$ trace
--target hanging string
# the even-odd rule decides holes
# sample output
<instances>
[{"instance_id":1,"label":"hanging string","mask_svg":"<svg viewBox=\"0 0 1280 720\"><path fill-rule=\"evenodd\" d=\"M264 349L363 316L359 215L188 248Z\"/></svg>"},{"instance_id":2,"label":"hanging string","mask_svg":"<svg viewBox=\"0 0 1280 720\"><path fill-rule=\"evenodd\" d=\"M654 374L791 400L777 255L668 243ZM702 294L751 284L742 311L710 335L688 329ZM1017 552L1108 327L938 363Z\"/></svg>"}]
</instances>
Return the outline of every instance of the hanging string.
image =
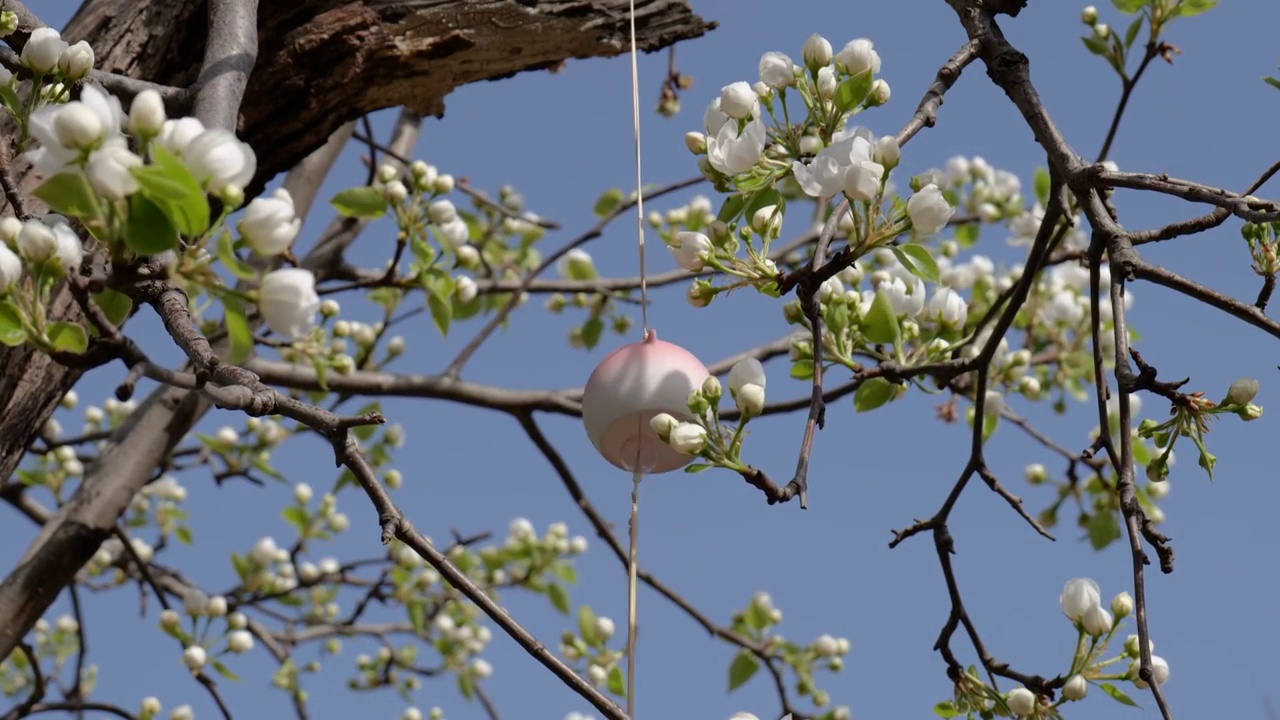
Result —
<instances>
[{"instance_id":1,"label":"hanging string","mask_svg":"<svg viewBox=\"0 0 1280 720\"><path fill-rule=\"evenodd\" d=\"M635 0L631 0L630 7L631 80L636 178L636 200L641 307L643 337L647 339L649 334L646 265L645 258L644 212L643 208L640 135L640 114L638 82L638 70L635 15Z\"/></svg>"},{"instance_id":2,"label":"hanging string","mask_svg":"<svg viewBox=\"0 0 1280 720\"><path fill-rule=\"evenodd\" d=\"M636 209L642 330L642 340L649 341L651 334L648 318L647 278L646 272L644 227L645 217L643 207L640 130L640 118L638 68L638 56L636 42L635 0L630 0L629 14L632 105L635 167L636 171ZM644 441L637 442L633 479L629 533L628 584L628 628L627 653L628 657L626 699L628 717L634 720L636 691L635 680L636 611L638 524L638 491L645 469L642 463ZM637 438L643 438L645 427L637 427Z\"/></svg>"}]
</instances>

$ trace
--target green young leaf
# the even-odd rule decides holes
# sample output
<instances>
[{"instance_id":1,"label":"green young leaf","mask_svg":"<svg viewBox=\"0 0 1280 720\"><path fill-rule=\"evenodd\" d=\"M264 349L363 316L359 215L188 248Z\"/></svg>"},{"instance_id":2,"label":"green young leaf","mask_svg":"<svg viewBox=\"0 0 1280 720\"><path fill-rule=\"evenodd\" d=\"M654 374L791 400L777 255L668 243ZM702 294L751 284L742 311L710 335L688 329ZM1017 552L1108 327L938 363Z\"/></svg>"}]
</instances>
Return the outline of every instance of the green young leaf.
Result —
<instances>
[{"instance_id":1,"label":"green young leaf","mask_svg":"<svg viewBox=\"0 0 1280 720\"><path fill-rule=\"evenodd\" d=\"M553 606L563 614L568 615L570 611L570 601L568 593L563 586L557 583L550 583L547 588L547 594Z\"/></svg>"},{"instance_id":2,"label":"green young leaf","mask_svg":"<svg viewBox=\"0 0 1280 720\"><path fill-rule=\"evenodd\" d=\"M808 380L812 379L814 372L813 360L798 360L793 363L790 372L790 377L801 380Z\"/></svg>"},{"instance_id":3,"label":"green young leaf","mask_svg":"<svg viewBox=\"0 0 1280 720\"><path fill-rule=\"evenodd\" d=\"M155 255L166 251L176 246L178 242L178 231L166 209L141 193L136 193L129 197L129 211L125 229L125 241L127 246L139 255Z\"/></svg>"},{"instance_id":4,"label":"green young leaf","mask_svg":"<svg viewBox=\"0 0 1280 720\"><path fill-rule=\"evenodd\" d=\"M715 466L703 463L695 463L689 465L684 468L684 472L690 474L694 474L702 472Z\"/></svg>"},{"instance_id":5,"label":"green young leaf","mask_svg":"<svg viewBox=\"0 0 1280 720\"><path fill-rule=\"evenodd\" d=\"M1100 683L1099 686L1103 692L1122 704L1134 707L1141 707L1118 688L1109 683Z\"/></svg>"},{"instance_id":6,"label":"green young leaf","mask_svg":"<svg viewBox=\"0 0 1280 720\"><path fill-rule=\"evenodd\" d=\"M1280 80L1274 77L1268 76L1263 78L1264 82L1273 87L1280 90Z\"/></svg>"},{"instance_id":7,"label":"green young leaf","mask_svg":"<svg viewBox=\"0 0 1280 720\"><path fill-rule=\"evenodd\" d=\"M590 646L596 646L599 641L596 632L596 625L597 619L595 614L591 607L587 605L583 605L579 607L578 616L578 633L584 642Z\"/></svg>"},{"instance_id":8,"label":"green young leaf","mask_svg":"<svg viewBox=\"0 0 1280 720\"><path fill-rule=\"evenodd\" d=\"M235 681L239 681L240 678L227 668L225 664L218 660L212 660L211 664L217 673L228 680Z\"/></svg>"},{"instance_id":9,"label":"green young leaf","mask_svg":"<svg viewBox=\"0 0 1280 720\"><path fill-rule=\"evenodd\" d=\"M12 84L0 86L0 104L3 104L4 108L15 116L20 116L23 110L24 104L18 95Z\"/></svg>"},{"instance_id":10,"label":"green young leaf","mask_svg":"<svg viewBox=\"0 0 1280 720\"><path fill-rule=\"evenodd\" d=\"M1049 173L1045 167L1037 167L1034 174L1033 184L1035 196L1038 202L1044 207L1048 207L1049 194L1051 187L1051 179Z\"/></svg>"},{"instance_id":11,"label":"green young leaf","mask_svg":"<svg viewBox=\"0 0 1280 720\"><path fill-rule=\"evenodd\" d=\"M954 236L960 246L966 248L970 247L976 243L979 238L980 232L980 223L972 222L974 223L967 223L956 226Z\"/></svg>"},{"instance_id":12,"label":"green young leaf","mask_svg":"<svg viewBox=\"0 0 1280 720\"><path fill-rule=\"evenodd\" d=\"M243 280L255 279L258 274L251 266L240 258L235 249L232 234L224 229L220 234L216 246L217 257L228 270L236 277Z\"/></svg>"},{"instance_id":13,"label":"green young leaf","mask_svg":"<svg viewBox=\"0 0 1280 720\"><path fill-rule=\"evenodd\" d=\"M873 83L872 70L867 69L845 80L838 85L834 96L838 109L842 112L849 112L861 106L869 94Z\"/></svg>"},{"instance_id":14,"label":"green young leaf","mask_svg":"<svg viewBox=\"0 0 1280 720\"><path fill-rule=\"evenodd\" d=\"M408 615L412 626L416 634L421 635L424 633L426 625L426 605L425 601L419 598L409 602L407 606Z\"/></svg>"},{"instance_id":15,"label":"green young leaf","mask_svg":"<svg viewBox=\"0 0 1280 720\"><path fill-rule=\"evenodd\" d=\"M865 412L879 408L891 400L895 392L895 386L883 378L876 377L865 380L855 393L854 398L854 407L856 412Z\"/></svg>"},{"instance_id":16,"label":"green young leaf","mask_svg":"<svg viewBox=\"0 0 1280 720\"><path fill-rule=\"evenodd\" d=\"M1114 513L1109 510L1098 510L1087 519L1087 531L1091 546L1096 550L1101 550L1120 538L1121 532Z\"/></svg>"},{"instance_id":17,"label":"green young leaf","mask_svg":"<svg viewBox=\"0 0 1280 720\"><path fill-rule=\"evenodd\" d=\"M62 321L50 323L46 333L47 338L55 350L77 354L82 354L87 350L88 338L86 330L78 324Z\"/></svg>"},{"instance_id":18,"label":"green young leaf","mask_svg":"<svg viewBox=\"0 0 1280 720\"><path fill-rule=\"evenodd\" d=\"M166 210L174 226L184 235L191 237L199 236L209 228L210 220L209 204L204 190L185 164L161 145L154 143L150 149L154 165L135 168L132 171L142 187L142 192ZM162 195L157 195L138 177L140 173L145 175L147 171L158 171L167 181Z\"/></svg>"},{"instance_id":19,"label":"green young leaf","mask_svg":"<svg viewBox=\"0 0 1280 720\"><path fill-rule=\"evenodd\" d=\"M597 200L593 208L593 212L598 218L603 218L611 214L622 202L624 198L623 193L620 189L614 188L604 192Z\"/></svg>"},{"instance_id":20,"label":"green young leaf","mask_svg":"<svg viewBox=\"0 0 1280 720\"><path fill-rule=\"evenodd\" d=\"M474 698L475 690L474 679L469 673L459 673L457 677L458 688L463 697L469 701Z\"/></svg>"},{"instance_id":21,"label":"green young leaf","mask_svg":"<svg viewBox=\"0 0 1280 720\"><path fill-rule=\"evenodd\" d=\"M127 319L132 309L133 305L131 298L117 291L107 288L93 296L95 304L99 307L110 322L117 327Z\"/></svg>"},{"instance_id":22,"label":"green young leaf","mask_svg":"<svg viewBox=\"0 0 1280 720\"><path fill-rule=\"evenodd\" d=\"M1081 39L1088 50L1093 54L1104 57L1108 55L1109 48L1106 41L1095 36L1082 36Z\"/></svg>"},{"instance_id":23,"label":"green young leaf","mask_svg":"<svg viewBox=\"0 0 1280 720\"><path fill-rule=\"evenodd\" d=\"M1131 47L1141 28L1146 16L1140 16L1133 21L1127 29L1124 36L1124 46L1126 50Z\"/></svg>"},{"instance_id":24,"label":"green young leaf","mask_svg":"<svg viewBox=\"0 0 1280 720\"><path fill-rule=\"evenodd\" d=\"M308 525L310 520L307 511L303 508L296 506L290 506L283 509L282 516L286 521L300 533L304 531Z\"/></svg>"},{"instance_id":25,"label":"green young leaf","mask_svg":"<svg viewBox=\"0 0 1280 720\"><path fill-rule=\"evenodd\" d=\"M222 300L225 308L224 319L226 324L231 347L227 360L233 364L240 364L249 358L252 353L254 344L251 329L241 305L240 298L230 294L222 294Z\"/></svg>"},{"instance_id":26,"label":"green young leaf","mask_svg":"<svg viewBox=\"0 0 1280 720\"><path fill-rule=\"evenodd\" d=\"M439 295L435 293L427 293L427 302L433 320L437 328L443 336L448 334L453 315L453 308L451 299L443 298Z\"/></svg>"},{"instance_id":27,"label":"green young leaf","mask_svg":"<svg viewBox=\"0 0 1280 720\"><path fill-rule=\"evenodd\" d=\"M1127 14L1132 14L1141 10L1143 6L1147 4L1147 0L1112 0L1113 6L1122 13Z\"/></svg>"},{"instance_id":28,"label":"green young leaf","mask_svg":"<svg viewBox=\"0 0 1280 720\"><path fill-rule=\"evenodd\" d=\"M728 690L731 692L750 680L759 669L760 665L756 657L744 649L736 654L729 668L729 677Z\"/></svg>"},{"instance_id":29,"label":"green young leaf","mask_svg":"<svg viewBox=\"0 0 1280 720\"><path fill-rule=\"evenodd\" d=\"M365 219L376 219L382 217L387 211L387 200L380 190L367 186L344 190L335 195L330 202L340 214L346 217Z\"/></svg>"},{"instance_id":30,"label":"green young leaf","mask_svg":"<svg viewBox=\"0 0 1280 720\"><path fill-rule=\"evenodd\" d=\"M770 186L753 194L750 201L746 204L744 215L748 220L752 219L757 211L768 206L773 205L777 206L780 213L785 210L785 202L779 192Z\"/></svg>"},{"instance_id":31,"label":"green young leaf","mask_svg":"<svg viewBox=\"0 0 1280 720\"><path fill-rule=\"evenodd\" d=\"M943 718L952 718L964 714L957 710L953 701L943 701L936 704L933 709L933 713Z\"/></svg>"},{"instance_id":32,"label":"green young leaf","mask_svg":"<svg viewBox=\"0 0 1280 720\"><path fill-rule=\"evenodd\" d=\"M732 222L739 216L746 205L747 201L747 197L742 194L736 194L728 196L717 215L717 219L727 224Z\"/></svg>"},{"instance_id":33,"label":"green young leaf","mask_svg":"<svg viewBox=\"0 0 1280 720\"><path fill-rule=\"evenodd\" d=\"M769 611L761 607L758 603L750 602L744 615L744 618L749 628L756 631L762 630L771 624L770 614Z\"/></svg>"},{"instance_id":34,"label":"green young leaf","mask_svg":"<svg viewBox=\"0 0 1280 720\"><path fill-rule=\"evenodd\" d=\"M912 274L927 282L939 283L939 270L936 262L927 247L919 244L907 244L899 246L890 246L892 252L902 265Z\"/></svg>"},{"instance_id":35,"label":"green young leaf","mask_svg":"<svg viewBox=\"0 0 1280 720\"><path fill-rule=\"evenodd\" d=\"M7 346L13 347L21 345L27 340L19 308L6 298L0 302L0 342Z\"/></svg>"},{"instance_id":36,"label":"green young leaf","mask_svg":"<svg viewBox=\"0 0 1280 720\"><path fill-rule=\"evenodd\" d=\"M191 545L193 541L193 534L190 528L184 525L175 527L175 535L180 542L186 545Z\"/></svg>"},{"instance_id":37,"label":"green young leaf","mask_svg":"<svg viewBox=\"0 0 1280 720\"><path fill-rule=\"evenodd\" d=\"M890 302L883 292L877 290L871 306L863 320L862 331L864 336L869 342L880 344L895 345L900 337L900 328L897 317Z\"/></svg>"},{"instance_id":38,"label":"green young leaf","mask_svg":"<svg viewBox=\"0 0 1280 720\"><path fill-rule=\"evenodd\" d=\"M624 676L619 665L615 664L609 672L607 679L607 687L610 692L617 696L626 698L626 689Z\"/></svg>"},{"instance_id":39,"label":"green young leaf","mask_svg":"<svg viewBox=\"0 0 1280 720\"><path fill-rule=\"evenodd\" d=\"M1177 14L1182 17L1191 17L1202 13L1214 8L1217 4L1217 0L1181 0L1176 7Z\"/></svg>"},{"instance_id":40,"label":"green young leaf","mask_svg":"<svg viewBox=\"0 0 1280 720\"><path fill-rule=\"evenodd\" d=\"M582 326L580 331L583 344L586 349L592 349L598 345L605 328L603 320L597 317L589 318Z\"/></svg>"},{"instance_id":41,"label":"green young leaf","mask_svg":"<svg viewBox=\"0 0 1280 720\"><path fill-rule=\"evenodd\" d=\"M69 216L84 219L97 216L95 195L85 176L81 173L64 172L50 177L38 186L34 192L35 196L47 203L53 211Z\"/></svg>"}]
</instances>

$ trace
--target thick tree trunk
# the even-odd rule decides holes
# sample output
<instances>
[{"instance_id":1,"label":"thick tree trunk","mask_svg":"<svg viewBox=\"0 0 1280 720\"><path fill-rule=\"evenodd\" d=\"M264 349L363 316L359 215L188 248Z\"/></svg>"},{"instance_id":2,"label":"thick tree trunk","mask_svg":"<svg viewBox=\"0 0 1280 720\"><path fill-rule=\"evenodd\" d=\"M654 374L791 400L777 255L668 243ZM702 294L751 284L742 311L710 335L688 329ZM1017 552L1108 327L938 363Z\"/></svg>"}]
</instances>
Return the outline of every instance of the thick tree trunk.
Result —
<instances>
[{"instance_id":1,"label":"thick tree trunk","mask_svg":"<svg viewBox=\"0 0 1280 720\"><path fill-rule=\"evenodd\" d=\"M442 115L445 95L462 84L507 77L521 71L551 68L568 59L613 56L627 50L628 0L402 0L396 3L374 0L262 0L258 60L241 107L241 135L258 153L259 171L250 193L324 143L331 133L347 121L377 109L406 105L425 115ZM207 9L204 3L187 0L88 0L63 31L68 40L89 40L102 70L185 88L195 80L203 56ZM0 484L12 475L25 449L79 375L28 349L0 348ZM716 25L694 15L685 0L636 0L638 46L649 52L702 35ZM54 306L74 312L65 295Z\"/></svg>"}]
</instances>

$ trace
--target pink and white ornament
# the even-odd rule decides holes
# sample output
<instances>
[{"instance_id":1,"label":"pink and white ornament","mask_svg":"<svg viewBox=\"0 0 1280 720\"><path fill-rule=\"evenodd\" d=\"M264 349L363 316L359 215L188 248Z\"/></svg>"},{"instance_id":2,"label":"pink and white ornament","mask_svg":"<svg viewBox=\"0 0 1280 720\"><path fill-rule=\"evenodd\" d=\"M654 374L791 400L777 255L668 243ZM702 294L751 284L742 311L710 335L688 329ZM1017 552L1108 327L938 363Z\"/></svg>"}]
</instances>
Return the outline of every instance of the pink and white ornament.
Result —
<instances>
[{"instance_id":1,"label":"pink and white ornament","mask_svg":"<svg viewBox=\"0 0 1280 720\"><path fill-rule=\"evenodd\" d=\"M683 420L694 419L688 408L689 395L700 388L710 373L696 357L681 347L658 339L650 328L642 341L621 347L604 358L588 379L582 399L582 419L589 438L599 453L609 462L620 469L651 474L665 473L682 467L692 460L692 456L678 452L660 439L650 426L651 418L663 412Z\"/></svg>"}]
</instances>

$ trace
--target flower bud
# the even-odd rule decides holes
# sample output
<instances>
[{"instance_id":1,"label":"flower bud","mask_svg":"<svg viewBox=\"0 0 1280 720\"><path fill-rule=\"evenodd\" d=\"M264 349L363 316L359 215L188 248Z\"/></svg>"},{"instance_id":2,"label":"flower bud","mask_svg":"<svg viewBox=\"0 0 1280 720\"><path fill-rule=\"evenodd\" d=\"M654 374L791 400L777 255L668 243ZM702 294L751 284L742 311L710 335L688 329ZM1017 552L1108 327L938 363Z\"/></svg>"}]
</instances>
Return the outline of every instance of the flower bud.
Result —
<instances>
[{"instance_id":1,"label":"flower bud","mask_svg":"<svg viewBox=\"0 0 1280 720\"><path fill-rule=\"evenodd\" d=\"M1234 382L1229 388L1225 404L1240 405L1244 405L1250 403L1256 395L1260 386L1256 379L1242 377Z\"/></svg>"},{"instance_id":2,"label":"flower bud","mask_svg":"<svg viewBox=\"0 0 1280 720\"><path fill-rule=\"evenodd\" d=\"M1109 26L1104 23L1097 23L1093 25L1093 34L1097 39L1104 40L1109 36L1110 32Z\"/></svg>"},{"instance_id":3,"label":"flower bud","mask_svg":"<svg viewBox=\"0 0 1280 720\"><path fill-rule=\"evenodd\" d=\"M722 396L723 392L721 384L719 380L716 376L712 375L707 377L702 386L702 394L710 403L715 404Z\"/></svg>"},{"instance_id":4,"label":"flower bud","mask_svg":"<svg viewBox=\"0 0 1280 720\"><path fill-rule=\"evenodd\" d=\"M781 210L775 205L768 205L757 210L752 217L751 228L764 237L776 236L781 226L783 217Z\"/></svg>"},{"instance_id":5,"label":"flower bud","mask_svg":"<svg viewBox=\"0 0 1280 720\"><path fill-rule=\"evenodd\" d=\"M834 95L837 85L834 69L829 66L826 66L819 69L816 80L816 84L819 96L824 99L830 100Z\"/></svg>"},{"instance_id":6,"label":"flower bud","mask_svg":"<svg viewBox=\"0 0 1280 720\"><path fill-rule=\"evenodd\" d=\"M681 423L672 415L665 413L659 413L650 420L650 428L665 442L669 442L670 432Z\"/></svg>"},{"instance_id":7,"label":"flower bud","mask_svg":"<svg viewBox=\"0 0 1280 720\"><path fill-rule=\"evenodd\" d=\"M1088 688L1088 682L1082 675L1076 674L1069 678L1062 688L1062 695L1065 700L1079 700L1085 698Z\"/></svg>"},{"instance_id":8,"label":"flower bud","mask_svg":"<svg viewBox=\"0 0 1280 720\"><path fill-rule=\"evenodd\" d=\"M207 661L207 654L204 649L196 644L185 649L183 653L183 662L193 673L198 672L203 668Z\"/></svg>"},{"instance_id":9,"label":"flower bud","mask_svg":"<svg viewBox=\"0 0 1280 720\"><path fill-rule=\"evenodd\" d=\"M22 50L20 57L21 64L30 69L37 75L46 74L56 68L62 53L69 45L62 39L59 32L55 29L43 26L32 31Z\"/></svg>"},{"instance_id":10,"label":"flower bud","mask_svg":"<svg viewBox=\"0 0 1280 720\"><path fill-rule=\"evenodd\" d=\"M805 42L802 49L802 57L807 67L812 71L816 71L822 67L830 64L832 57L832 47L829 41L818 34L812 34Z\"/></svg>"},{"instance_id":11,"label":"flower bud","mask_svg":"<svg viewBox=\"0 0 1280 720\"><path fill-rule=\"evenodd\" d=\"M670 430L668 444L678 452L688 455L695 455L705 447L707 432L702 426L692 423L680 423Z\"/></svg>"},{"instance_id":12,"label":"flower bud","mask_svg":"<svg viewBox=\"0 0 1280 720\"><path fill-rule=\"evenodd\" d=\"M1111 610L1117 620L1121 619L1131 614L1134 608L1134 601L1131 595L1126 591L1116 594L1111 603Z\"/></svg>"},{"instance_id":13,"label":"flower bud","mask_svg":"<svg viewBox=\"0 0 1280 720\"><path fill-rule=\"evenodd\" d=\"M877 78L873 83L870 91L868 105L873 107L885 105L890 99L891 95L891 88L887 81L881 78Z\"/></svg>"},{"instance_id":14,"label":"flower bud","mask_svg":"<svg viewBox=\"0 0 1280 720\"><path fill-rule=\"evenodd\" d=\"M1039 463L1028 465L1025 470L1025 477L1028 483L1032 485L1039 485L1045 482L1048 478L1047 470L1043 465Z\"/></svg>"},{"instance_id":15,"label":"flower bud","mask_svg":"<svg viewBox=\"0 0 1280 720\"><path fill-rule=\"evenodd\" d=\"M1101 636L1108 632L1112 626L1112 618L1110 614L1099 605L1095 605L1086 610L1081 619L1081 625L1087 634L1096 638Z\"/></svg>"},{"instance_id":16,"label":"flower bud","mask_svg":"<svg viewBox=\"0 0 1280 720\"><path fill-rule=\"evenodd\" d=\"M752 383L741 385L736 394L735 401L744 418L757 417L763 409L765 402L765 391L763 387Z\"/></svg>"},{"instance_id":17,"label":"flower bud","mask_svg":"<svg viewBox=\"0 0 1280 720\"><path fill-rule=\"evenodd\" d=\"M1098 12L1095 6L1091 6L1087 6L1082 10L1081 17L1081 21L1085 24L1092 26L1098 21Z\"/></svg>"},{"instance_id":18,"label":"flower bud","mask_svg":"<svg viewBox=\"0 0 1280 720\"><path fill-rule=\"evenodd\" d=\"M61 51L58 61L58 69L65 79L74 82L82 79L88 75L94 64L94 51L87 42L82 40Z\"/></svg>"},{"instance_id":19,"label":"flower bud","mask_svg":"<svg viewBox=\"0 0 1280 720\"><path fill-rule=\"evenodd\" d=\"M433 188L437 194L446 194L452 191L455 186L455 178L449 174L441 174L436 177Z\"/></svg>"},{"instance_id":20,"label":"flower bud","mask_svg":"<svg viewBox=\"0 0 1280 720\"><path fill-rule=\"evenodd\" d=\"M398 180L393 180L384 186L383 191L384 196L389 202L396 203L404 202L408 195L408 190L404 184Z\"/></svg>"},{"instance_id":21,"label":"flower bud","mask_svg":"<svg viewBox=\"0 0 1280 720\"><path fill-rule=\"evenodd\" d=\"M1009 692L1006 700L1009 710L1013 712L1015 716L1031 715L1035 709L1037 701L1035 694L1025 687L1019 687Z\"/></svg>"},{"instance_id":22,"label":"flower bud","mask_svg":"<svg viewBox=\"0 0 1280 720\"><path fill-rule=\"evenodd\" d=\"M690 131L685 134L685 143L690 152L696 155L704 155L707 151L707 138L703 133L695 131Z\"/></svg>"},{"instance_id":23,"label":"flower bud","mask_svg":"<svg viewBox=\"0 0 1280 720\"><path fill-rule=\"evenodd\" d=\"M741 81L722 87L719 110L731 119L749 119L752 115L758 100L755 92L748 83Z\"/></svg>"}]
</instances>

